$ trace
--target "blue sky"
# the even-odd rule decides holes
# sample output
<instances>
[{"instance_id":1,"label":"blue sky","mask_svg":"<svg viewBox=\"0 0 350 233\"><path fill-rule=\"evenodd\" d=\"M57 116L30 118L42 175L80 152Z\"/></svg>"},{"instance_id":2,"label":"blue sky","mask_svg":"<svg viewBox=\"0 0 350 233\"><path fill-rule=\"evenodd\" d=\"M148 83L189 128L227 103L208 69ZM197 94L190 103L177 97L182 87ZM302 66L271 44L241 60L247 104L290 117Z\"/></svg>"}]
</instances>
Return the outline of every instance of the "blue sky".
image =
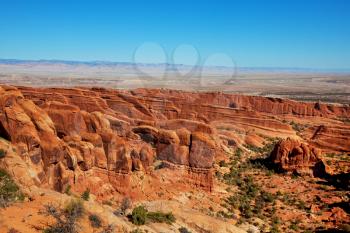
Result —
<instances>
[{"instance_id":1,"label":"blue sky","mask_svg":"<svg viewBox=\"0 0 350 233\"><path fill-rule=\"evenodd\" d=\"M171 62L171 55L176 47L182 44L190 45L196 48L202 61L211 55L217 53L224 53L233 58L238 66L253 67L296 67L346 69L350 69L350 1L344 0L257 0L225 1L221 0L211 1L109 1L101 0L97 1L61 0L54 1L14 0L0 0L0 58L23 59L41 59L126 61L131 62L136 49L145 42L154 42L163 47L167 55L167 62ZM184 51L178 55L176 61L186 64L191 56ZM154 61L160 55L149 50L149 62Z\"/></svg>"}]
</instances>

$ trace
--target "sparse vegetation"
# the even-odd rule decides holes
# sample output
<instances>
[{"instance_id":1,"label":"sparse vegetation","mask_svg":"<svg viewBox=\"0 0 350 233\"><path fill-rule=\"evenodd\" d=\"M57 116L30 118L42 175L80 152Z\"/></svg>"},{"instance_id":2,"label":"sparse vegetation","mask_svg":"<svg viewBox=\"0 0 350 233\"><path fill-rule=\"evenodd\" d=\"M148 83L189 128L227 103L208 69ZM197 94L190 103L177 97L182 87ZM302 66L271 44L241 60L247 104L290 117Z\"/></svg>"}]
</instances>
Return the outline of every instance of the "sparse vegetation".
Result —
<instances>
[{"instance_id":1,"label":"sparse vegetation","mask_svg":"<svg viewBox=\"0 0 350 233\"><path fill-rule=\"evenodd\" d=\"M171 212L167 213L165 213L157 211L158 212L148 212L147 215L147 219L148 219L153 222L155 222L171 224L176 220L174 216Z\"/></svg>"},{"instance_id":2,"label":"sparse vegetation","mask_svg":"<svg viewBox=\"0 0 350 233\"><path fill-rule=\"evenodd\" d=\"M71 185L68 185L65 190L64 193L68 195L69 195L73 194L71 192Z\"/></svg>"},{"instance_id":3,"label":"sparse vegetation","mask_svg":"<svg viewBox=\"0 0 350 233\"><path fill-rule=\"evenodd\" d=\"M52 225L47 227L43 232L46 233L77 233L79 228L78 220L82 218L85 212L83 202L78 199L73 199L62 209L56 207L52 204L46 205L44 211L42 212L44 215L53 217L55 219L55 223Z\"/></svg>"},{"instance_id":4,"label":"sparse vegetation","mask_svg":"<svg viewBox=\"0 0 350 233\"><path fill-rule=\"evenodd\" d=\"M231 102L229 105L230 108L237 108L237 104L235 102Z\"/></svg>"},{"instance_id":5,"label":"sparse vegetation","mask_svg":"<svg viewBox=\"0 0 350 233\"><path fill-rule=\"evenodd\" d=\"M24 195L21 191L19 187L5 170L1 169L0 170L0 208L4 208L6 207L11 203L17 201L23 201L24 199Z\"/></svg>"},{"instance_id":6,"label":"sparse vegetation","mask_svg":"<svg viewBox=\"0 0 350 233\"><path fill-rule=\"evenodd\" d=\"M298 227L299 221L295 220L297 221L293 221L289 227L289 229L293 230L294 231L299 231L299 225Z\"/></svg>"},{"instance_id":7,"label":"sparse vegetation","mask_svg":"<svg viewBox=\"0 0 350 233\"><path fill-rule=\"evenodd\" d=\"M147 223L148 221L152 222L156 222L163 223L171 224L176 221L176 220L174 216L171 212L167 213L159 212L160 211L154 212L150 212L143 206L139 206L135 208L134 208L131 215L131 220L133 224L138 225L143 225Z\"/></svg>"},{"instance_id":8,"label":"sparse vegetation","mask_svg":"<svg viewBox=\"0 0 350 233\"><path fill-rule=\"evenodd\" d=\"M261 156L266 156L270 155L276 144L277 143L280 141L280 138L267 138L268 142L262 147L258 147L250 145L245 145L246 148L260 155Z\"/></svg>"},{"instance_id":9,"label":"sparse vegetation","mask_svg":"<svg viewBox=\"0 0 350 233\"><path fill-rule=\"evenodd\" d=\"M180 233L191 233L188 229L184 227L181 227L178 229Z\"/></svg>"},{"instance_id":10,"label":"sparse vegetation","mask_svg":"<svg viewBox=\"0 0 350 233\"><path fill-rule=\"evenodd\" d=\"M132 205L131 200L129 197L124 197L122 200L119 208L113 212L114 215L119 216L123 216L125 215L127 210L131 208Z\"/></svg>"},{"instance_id":11,"label":"sparse vegetation","mask_svg":"<svg viewBox=\"0 0 350 233\"><path fill-rule=\"evenodd\" d=\"M245 163L247 164L241 164L237 167L231 167L230 172L225 174L224 174L223 178L226 183L229 184L238 186L239 191L229 197L224 201L232 208L240 210L242 217L246 218L250 218L254 216L259 216L262 214L262 210L270 203L273 203L276 197L270 193L263 190L255 183L253 177L249 175L245 176L242 175L245 170L252 165ZM223 214L223 212L219 214L224 217L231 217L231 215L227 213Z\"/></svg>"},{"instance_id":12,"label":"sparse vegetation","mask_svg":"<svg viewBox=\"0 0 350 233\"><path fill-rule=\"evenodd\" d=\"M108 225L107 226L103 228L103 230L98 233L114 233L115 231L114 230L114 226L110 224Z\"/></svg>"},{"instance_id":13,"label":"sparse vegetation","mask_svg":"<svg viewBox=\"0 0 350 233\"><path fill-rule=\"evenodd\" d=\"M302 125L294 122L293 120L292 122L290 122L291 127L292 125L293 130L294 130L298 133L302 132L305 128L306 127Z\"/></svg>"},{"instance_id":14,"label":"sparse vegetation","mask_svg":"<svg viewBox=\"0 0 350 233\"><path fill-rule=\"evenodd\" d=\"M239 210L241 218L238 220L237 225L249 221L253 217L257 217L261 219L271 219L271 232L279 232L279 221L275 214L277 209L275 205L277 199L283 198L282 192L278 192L275 194L271 193L261 188L255 181L251 172L255 170L265 171L266 176L271 176L275 173L272 168L266 161L266 157L269 156L275 145L280 139L278 138L269 138L268 141L263 148L253 148L258 154L258 160L244 160L244 158L237 159L237 157L233 156L229 165L231 165L230 170L228 173L222 175L221 180L227 184L237 186L238 190L236 191L229 191L234 193L223 201L225 201L222 205L228 211L219 211L217 215L227 218L231 218L236 217L232 214L235 210ZM242 151L236 151L236 153L242 154ZM299 202L295 202L295 207Z\"/></svg>"},{"instance_id":15,"label":"sparse vegetation","mask_svg":"<svg viewBox=\"0 0 350 233\"><path fill-rule=\"evenodd\" d=\"M94 214L90 214L89 216L89 220L92 227L94 228L98 228L102 227L102 221L100 217L98 215Z\"/></svg>"},{"instance_id":16,"label":"sparse vegetation","mask_svg":"<svg viewBox=\"0 0 350 233\"><path fill-rule=\"evenodd\" d=\"M226 162L224 160L220 160L222 161L219 161L219 166L222 167L227 167L228 166Z\"/></svg>"},{"instance_id":17,"label":"sparse vegetation","mask_svg":"<svg viewBox=\"0 0 350 233\"><path fill-rule=\"evenodd\" d=\"M90 198L90 191L91 190L87 189L82 193L81 197L83 200L88 201Z\"/></svg>"},{"instance_id":18,"label":"sparse vegetation","mask_svg":"<svg viewBox=\"0 0 350 233\"><path fill-rule=\"evenodd\" d=\"M124 197L121 202L120 209L123 214L125 214L127 210L131 208L132 204L131 199L128 197Z\"/></svg>"},{"instance_id":19,"label":"sparse vegetation","mask_svg":"<svg viewBox=\"0 0 350 233\"><path fill-rule=\"evenodd\" d=\"M350 124L350 118L339 118L339 120L346 124Z\"/></svg>"},{"instance_id":20,"label":"sparse vegetation","mask_svg":"<svg viewBox=\"0 0 350 233\"><path fill-rule=\"evenodd\" d=\"M5 157L6 155L6 151L2 149L0 149L0 159Z\"/></svg>"},{"instance_id":21,"label":"sparse vegetation","mask_svg":"<svg viewBox=\"0 0 350 233\"><path fill-rule=\"evenodd\" d=\"M272 233L279 233L280 231L279 229L280 221L278 217L273 217L272 222L271 228L270 231Z\"/></svg>"},{"instance_id":22,"label":"sparse vegetation","mask_svg":"<svg viewBox=\"0 0 350 233\"><path fill-rule=\"evenodd\" d=\"M140 229L138 228L133 230L129 233L142 233L144 232Z\"/></svg>"},{"instance_id":23,"label":"sparse vegetation","mask_svg":"<svg viewBox=\"0 0 350 233\"><path fill-rule=\"evenodd\" d=\"M12 228L6 233L21 233L19 231L13 228Z\"/></svg>"}]
</instances>

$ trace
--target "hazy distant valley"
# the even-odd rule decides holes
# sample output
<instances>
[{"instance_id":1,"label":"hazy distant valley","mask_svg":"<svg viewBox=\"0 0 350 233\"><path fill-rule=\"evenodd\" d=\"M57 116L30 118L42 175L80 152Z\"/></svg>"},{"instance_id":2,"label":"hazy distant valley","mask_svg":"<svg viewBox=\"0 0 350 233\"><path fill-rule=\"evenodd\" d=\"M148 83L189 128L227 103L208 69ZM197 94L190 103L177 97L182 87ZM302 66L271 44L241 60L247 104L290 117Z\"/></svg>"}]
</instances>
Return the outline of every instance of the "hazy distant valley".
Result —
<instances>
[{"instance_id":1,"label":"hazy distant valley","mask_svg":"<svg viewBox=\"0 0 350 233\"><path fill-rule=\"evenodd\" d=\"M157 65L125 63L101 62L42 61L0 60L0 82L6 84L43 87L64 87L81 86L90 87L94 86L125 89L146 88L164 88L193 91L220 91L228 93L240 93L244 94L288 98L299 100L332 102L337 103L350 103L350 72L344 71L283 68L259 68L219 67L195 67L165 64Z\"/></svg>"}]
</instances>

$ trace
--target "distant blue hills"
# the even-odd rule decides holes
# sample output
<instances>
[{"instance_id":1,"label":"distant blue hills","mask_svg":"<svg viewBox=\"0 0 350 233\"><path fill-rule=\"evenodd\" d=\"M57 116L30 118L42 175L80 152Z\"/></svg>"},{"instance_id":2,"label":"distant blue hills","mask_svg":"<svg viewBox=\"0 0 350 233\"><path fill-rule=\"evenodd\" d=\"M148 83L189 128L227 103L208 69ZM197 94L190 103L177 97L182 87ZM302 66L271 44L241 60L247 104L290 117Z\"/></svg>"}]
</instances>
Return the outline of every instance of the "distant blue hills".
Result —
<instances>
[{"instance_id":1,"label":"distant blue hills","mask_svg":"<svg viewBox=\"0 0 350 233\"><path fill-rule=\"evenodd\" d=\"M33 64L40 65L51 65L60 64L76 66L79 65L92 66L90 67L99 66L127 67L131 67L136 64L132 62L123 62L101 61L82 61L60 60L55 59L51 60L44 59L38 60L12 59L0 59L0 64L15 65ZM241 72L271 72L294 73L333 73L350 74L350 69L321 69L311 68L289 67L236 67ZM152 67L162 67L166 66L170 69L174 67L181 68L181 67L185 68L191 66L180 64L175 64L163 63L157 64L137 63L137 65ZM232 67L218 66L209 66L205 68L207 68L223 70L228 69L232 69Z\"/></svg>"}]
</instances>

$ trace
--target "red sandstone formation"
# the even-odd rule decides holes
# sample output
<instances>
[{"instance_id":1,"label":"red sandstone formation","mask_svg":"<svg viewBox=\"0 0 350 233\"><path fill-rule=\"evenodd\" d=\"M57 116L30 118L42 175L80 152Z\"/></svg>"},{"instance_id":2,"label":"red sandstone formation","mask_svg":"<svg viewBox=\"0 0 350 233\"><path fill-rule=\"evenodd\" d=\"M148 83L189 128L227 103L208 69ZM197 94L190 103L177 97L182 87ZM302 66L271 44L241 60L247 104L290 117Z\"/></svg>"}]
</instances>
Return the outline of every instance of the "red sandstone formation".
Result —
<instances>
[{"instance_id":1,"label":"red sandstone formation","mask_svg":"<svg viewBox=\"0 0 350 233\"><path fill-rule=\"evenodd\" d=\"M215 155L215 144L208 134L213 134L212 129L204 123L188 121L184 122L168 121L165 117L157 116L133 97L122 93L116 97L122 102L117 106L113 102L113 108L123 112L117 112L111 108L102 99L94 100L95 93L91 91L85 96L80 94L88 91L67 90L61 89L57 91L56 96L60 92L68 97L59 97L52 101L47 93L45 99L38 91L38 97L32 96L36 104L30 99L23 97L21 91L13 87L3 86L0 89L1 96L0 101L0 132L2 137L10 141L18 148L20 156L34 168L33 178L43 187L49 187L62 192L68 185L81 190L88 187L97 195L105 193L120 192L128 192L130 175L135 171L141 171L147 174L156 159L172 164L185 166L189 173L188 178L205 189L210 190L212 185L211 170ZM146 124L154 125L160 117L161 123L155 127ZM197 132L204 132L199 136L195 136ZM79 96L73 93L80 92Z\"/></svg>"},{"instance_id":2,"label":"red sandstone formation","mask_svg":"<svg viewBox=\"0 0 350 233\"><path fill-rule=\"evenodd\" d=\"M306 103L278 99L217 93L192 93L168 90L155 90L139 89L131 91L121 90L110 90L99 88L86 89L82 88L50 88L40 89L21 87L0 86L0 136L12 142L22 159L35 170L31 174L32 179L39 185L62 191L69 185L80 191L88 187L99 197L116 192L130 193L132 174L139 172L152 176L154 160L161 160L168 167L179 171L189 183L210 191L213 185L212 166L215 160L222 157L222 148L241 146L246 144L262 146L266 137L299 137L288 122L284 122L286 117L297 119L315 117L326 125L321 127L318 123L307 128L305 140L318 147L327 147L337 151L350 152L349 134L350 127L339 121L332 123L333 119L350 117L350 110L348 106ZM319 160L317 150L292 140L286 140L276 147L273 159L285 170L305 171L314 166Z\"/></svg>"},{"instance_id":3,"label":"red sandstone formation","mask_svg":"<svg viewBox=\"0 0 350 233\"><path fill-rule=\"evenodd\" d=\"M270 161L277 166L279 170L286 172L296 172L300 174L311 174L320 175L324 174L325 170L325 166L321 158L321 154L320 150L299 141L288 138L279 142L275 147L271 154L269 158Z\"/></svg>"}]
</instances>

